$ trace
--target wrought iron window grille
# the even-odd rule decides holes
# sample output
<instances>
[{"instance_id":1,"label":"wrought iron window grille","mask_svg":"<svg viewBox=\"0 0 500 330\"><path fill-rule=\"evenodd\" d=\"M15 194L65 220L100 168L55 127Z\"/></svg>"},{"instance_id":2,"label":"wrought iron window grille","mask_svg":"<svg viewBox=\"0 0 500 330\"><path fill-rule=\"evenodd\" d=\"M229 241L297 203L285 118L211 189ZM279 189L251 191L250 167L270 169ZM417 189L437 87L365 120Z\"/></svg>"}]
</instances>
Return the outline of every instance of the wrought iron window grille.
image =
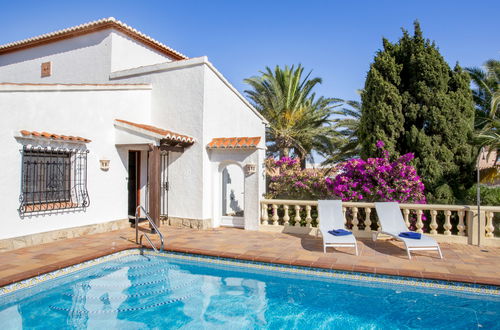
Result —
<instances>
[{"instance_id":1,"label":"wrought iron window grille","mask_svg":"<svg viewBox=\"0 0 500 330\"><path fill-rule=\"evenodd\" d=\"M21 148L22 162L21 187L19 214L23 217L27 215L38 214L83 210L90 205L90 201L87 189L87 155L89 151L85 149L78 149L43 147L33 147L28 145Z\"/></svg>"}]
</instances>

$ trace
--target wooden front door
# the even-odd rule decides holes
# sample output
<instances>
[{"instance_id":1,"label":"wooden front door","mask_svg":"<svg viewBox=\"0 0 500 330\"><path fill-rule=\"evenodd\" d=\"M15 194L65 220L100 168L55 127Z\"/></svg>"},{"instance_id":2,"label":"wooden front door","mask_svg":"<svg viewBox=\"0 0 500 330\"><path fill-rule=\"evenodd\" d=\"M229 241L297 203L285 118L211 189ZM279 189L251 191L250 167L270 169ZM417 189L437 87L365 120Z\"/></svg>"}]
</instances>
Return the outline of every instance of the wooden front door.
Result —
<instances>
[{"instance_id":1,"label":"wooden front door","mask_svg":"<svg viewBox=\"0 0 500 330\"><path fill-rule=\"evenodd\" d=\"M149 205L148 211L149 215L158 227L160 226L160 219L161 197L160 185L161 181L161 157L160 148L156 146L151 146L148 152L148 207Z\"/></svg>"}]
</instances>

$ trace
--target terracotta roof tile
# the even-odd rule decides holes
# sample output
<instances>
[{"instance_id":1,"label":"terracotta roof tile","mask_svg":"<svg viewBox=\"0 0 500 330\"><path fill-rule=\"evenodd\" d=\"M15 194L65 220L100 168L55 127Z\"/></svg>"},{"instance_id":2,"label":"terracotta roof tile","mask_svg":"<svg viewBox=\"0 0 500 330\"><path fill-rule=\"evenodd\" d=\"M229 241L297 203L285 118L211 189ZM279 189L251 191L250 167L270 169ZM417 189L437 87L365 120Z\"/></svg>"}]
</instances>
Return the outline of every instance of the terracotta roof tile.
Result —
<instances>
[{"instance_id":1,"label":"terracotta roof tile","mask_svg":"<svg viewBox=\"0 0 500 330\"><path fill-rule=\"evenodd\" d=\"M194 138L189 136L176 133L169 130L164 129L149 125L136 123L124 120L119 119L115 119L115 121L124 124L137 128L141 129L160 135L162 139L182 143L192 144L196 141Z\"/></svg>"},{"instance_id":2,"label":"terracotta roof tile","mask_svg":"<svg viewBox=\"0 0 500 330\"><path fill-rule=\"evenodd\" d=\"M210 149L247 149L256 148L260 142L261 137L232 137L228 138L215 138L206 146Z\"/></svg>"},{"instance_id":3,"label":"terracotta roof tile","mask_svg":"<svg viewBox=\"0 0 500 330\"><path fill-rule=\"evenodd\" d=\"M91 140L77 136L69 136L54 134L55 133L41 132L33 131L21 130L20 132L23 137L29 137L42 138L54 140L71 141L87 143L91 142Z\"/></svg>"},{"instance_id":4,"label":"terracotta roof tile","mask_svg":"<svg viewBox=\"0 0 500 330\"><path fill-rule=\"evenodd\" d=\"M142 43L147 45L164 54L176 60L183 60L189 58L158 41L144 34L122 22L112 17L109 17L68 28L22 40L2 45L0 45L0 54L6 53L31 47L35 47L40 45L94 32L110 28L117 30Z\"/></svg>"}]
</instances>

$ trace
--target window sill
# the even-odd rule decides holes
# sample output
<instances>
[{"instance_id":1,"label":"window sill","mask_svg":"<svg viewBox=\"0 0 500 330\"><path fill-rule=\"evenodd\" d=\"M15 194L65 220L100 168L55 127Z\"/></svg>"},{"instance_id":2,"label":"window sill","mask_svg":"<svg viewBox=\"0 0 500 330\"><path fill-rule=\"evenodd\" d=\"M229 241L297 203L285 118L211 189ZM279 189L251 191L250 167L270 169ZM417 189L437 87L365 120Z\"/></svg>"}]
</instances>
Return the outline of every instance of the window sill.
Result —
<instances>
[{"instance_id":1,"label":"window sill","mask_svg":"<svg viewBox=\"0 0 500 330\"><path fill-rule=\"evenodd\" d=\"M27 213L43 211L59 210L64 209L77 208L78 204L77 203L69 202L51 202L49 203L43 203L24 205L22 208L23 213Z\"/></svg>"}]
</instances>

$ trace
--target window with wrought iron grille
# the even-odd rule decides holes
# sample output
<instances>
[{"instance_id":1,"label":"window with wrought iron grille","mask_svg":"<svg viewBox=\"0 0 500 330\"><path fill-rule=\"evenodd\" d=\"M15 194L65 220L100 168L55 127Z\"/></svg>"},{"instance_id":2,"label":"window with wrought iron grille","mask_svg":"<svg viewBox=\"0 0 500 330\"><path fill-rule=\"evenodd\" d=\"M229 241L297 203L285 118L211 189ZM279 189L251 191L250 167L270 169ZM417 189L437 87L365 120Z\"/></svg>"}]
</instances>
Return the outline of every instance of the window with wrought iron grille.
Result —
<instances>
[{"instance_id":1,"label":"window with wrought iron grille","mask_svg":"<svg viewBox=\"0 0 500 330\"><path fill-rule=\"evenodd\" d=\"M61 148L39 147L34 148L26 146L22 150L22 165L21 188L20 203L19 212L22 216L27 214L53 212L68 209L83 209L89 206L89 198L87 188L87 150Z\"/></svg>"}]
</instances>

